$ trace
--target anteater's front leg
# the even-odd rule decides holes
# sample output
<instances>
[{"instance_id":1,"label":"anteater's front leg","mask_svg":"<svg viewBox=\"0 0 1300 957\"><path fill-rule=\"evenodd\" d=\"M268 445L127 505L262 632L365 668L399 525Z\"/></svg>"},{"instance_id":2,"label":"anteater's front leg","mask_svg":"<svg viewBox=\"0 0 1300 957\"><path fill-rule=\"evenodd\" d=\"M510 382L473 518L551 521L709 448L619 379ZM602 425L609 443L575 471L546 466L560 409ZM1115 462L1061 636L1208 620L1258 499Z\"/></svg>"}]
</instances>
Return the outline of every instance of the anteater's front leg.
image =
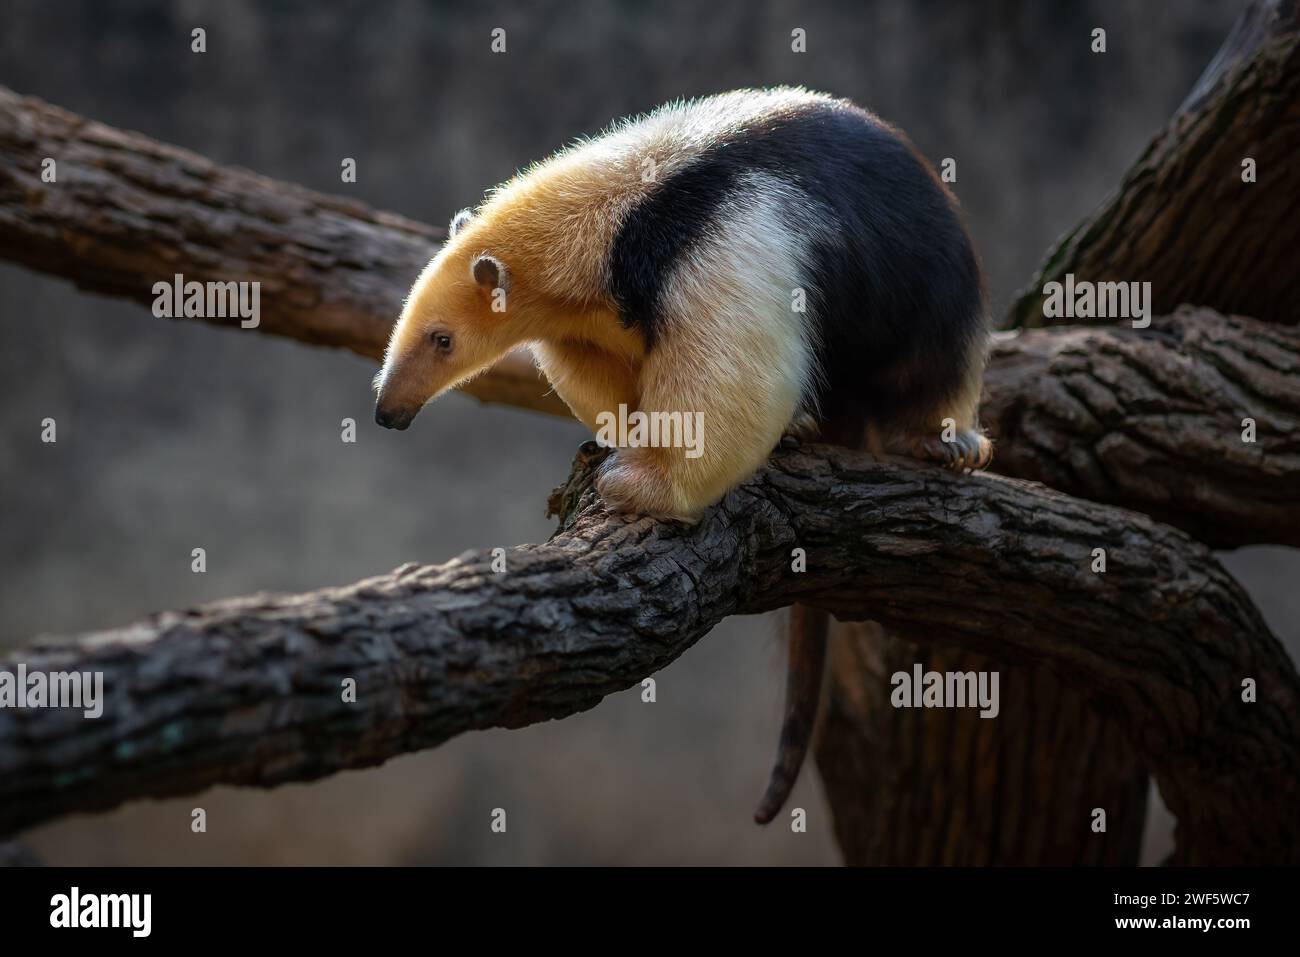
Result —
<instances>
[{"instance_id":1,"label":"anteater's front leg","mask_svg":"<svg viewBox=\"0 0 1300 957\"><path fill-rule=\"evenodd\" d=\"M656 347L643 366L637 410L661 426L649 436L659 441L654 446L622 447L603 464L596 486L607 502L622 511L695 522L706 508L762 465L794 418L801 389L802 355L783 364L764 362L760 369L748 357L769 357L787 343L743 343L723 354L697 324Z\"/></svg>"}]
</instances>

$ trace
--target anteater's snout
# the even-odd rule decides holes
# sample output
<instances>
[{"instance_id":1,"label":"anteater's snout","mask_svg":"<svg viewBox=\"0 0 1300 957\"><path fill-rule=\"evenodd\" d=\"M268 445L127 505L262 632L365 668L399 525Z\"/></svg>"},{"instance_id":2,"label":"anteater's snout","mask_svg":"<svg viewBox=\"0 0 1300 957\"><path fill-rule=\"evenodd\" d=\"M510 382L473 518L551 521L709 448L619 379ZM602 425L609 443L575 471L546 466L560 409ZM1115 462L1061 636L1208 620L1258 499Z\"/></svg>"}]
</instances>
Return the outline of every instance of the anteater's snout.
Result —
<instances>
[{"instance_id":1,"label":"anteater's snout","mask_svg":"<svg viewBox=\"0 0 1300 957\"><path fill-rule=\"evenodd\" d=\"M382 404L376 403L375 420L378 425L387 428L401 430L408 428L414 417L414 413L401 410L385 408Z\"/></svg>"}]
</instances>

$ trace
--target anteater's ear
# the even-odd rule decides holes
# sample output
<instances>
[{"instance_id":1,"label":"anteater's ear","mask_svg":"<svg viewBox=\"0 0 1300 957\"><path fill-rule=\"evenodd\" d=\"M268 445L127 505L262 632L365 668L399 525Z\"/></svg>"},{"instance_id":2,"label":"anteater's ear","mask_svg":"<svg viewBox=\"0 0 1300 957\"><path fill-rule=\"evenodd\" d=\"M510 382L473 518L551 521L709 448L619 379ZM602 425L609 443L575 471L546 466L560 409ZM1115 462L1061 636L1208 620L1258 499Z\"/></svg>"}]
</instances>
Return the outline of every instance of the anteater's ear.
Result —
<instances>
[{"instance_id":1,"label":"anteater's ear","mask_svg":"<svg viewBox=\"0 0 1300 957\"><path fill-rule=\"evenodd\" d=\"M499 289L508 292L510 284L510 275L506 265L492 255L484 253L475 259L471 268L472 275L476 283L485 290L490 292Z\"/></svg>"},{"instance_id":2,"label":"anteater's ear","mask_svg":"<svg viewBox=\"0 0 1300 957\"><path fill-rule=\"evenodd\" d=\"M467 208L461 210L454 215L449 225L448 233L450 238L454 238L461 229L472 219L473 215L471 210Z\"/></svg>"}]
</instances>

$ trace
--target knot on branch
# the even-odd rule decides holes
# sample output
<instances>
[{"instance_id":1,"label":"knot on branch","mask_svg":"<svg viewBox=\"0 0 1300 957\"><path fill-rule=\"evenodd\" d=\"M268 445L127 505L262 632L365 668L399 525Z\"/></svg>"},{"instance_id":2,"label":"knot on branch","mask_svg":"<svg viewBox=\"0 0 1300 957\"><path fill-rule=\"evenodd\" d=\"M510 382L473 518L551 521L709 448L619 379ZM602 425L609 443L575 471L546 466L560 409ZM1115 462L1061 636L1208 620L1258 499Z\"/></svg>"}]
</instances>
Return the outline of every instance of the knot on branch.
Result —
<instances>
[{"instance_id":1,"label":"knot on branch","mask_svg":"<svg viewBox=\"0 0 1300 957\"><path fill-rule=\"evenodd\" d=\"M558 532L570 529L583 509L594 502L597 496L594 486L597 468L611 453L611 449L602 446L594 440L588 440L581 445L577 451L568 476L563 484L553 489L548 498L546 517L555 517L559 520Z\"/></svg>"}]
</instances>

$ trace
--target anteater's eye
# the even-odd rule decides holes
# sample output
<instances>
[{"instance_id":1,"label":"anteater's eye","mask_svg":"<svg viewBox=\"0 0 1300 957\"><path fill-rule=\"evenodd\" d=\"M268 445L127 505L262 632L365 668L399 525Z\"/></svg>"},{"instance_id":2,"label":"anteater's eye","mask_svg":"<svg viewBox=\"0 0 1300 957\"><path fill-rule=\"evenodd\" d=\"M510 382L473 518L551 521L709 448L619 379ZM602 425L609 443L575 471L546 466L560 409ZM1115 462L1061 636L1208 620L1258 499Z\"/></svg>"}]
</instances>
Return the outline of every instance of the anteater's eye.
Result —
<instances>
[{"instance_id":1,"label":"anteater's eye","mask_svg":"<svg viewBox=\"0 0 1300 957\"><path fill-rule=\"evenodd\" d=\"M450 335L444 332L433 332L430 337L432 342L439 351L446 352L450 351L452 344L452 340Z\"/></svg>"}]
</instances>

